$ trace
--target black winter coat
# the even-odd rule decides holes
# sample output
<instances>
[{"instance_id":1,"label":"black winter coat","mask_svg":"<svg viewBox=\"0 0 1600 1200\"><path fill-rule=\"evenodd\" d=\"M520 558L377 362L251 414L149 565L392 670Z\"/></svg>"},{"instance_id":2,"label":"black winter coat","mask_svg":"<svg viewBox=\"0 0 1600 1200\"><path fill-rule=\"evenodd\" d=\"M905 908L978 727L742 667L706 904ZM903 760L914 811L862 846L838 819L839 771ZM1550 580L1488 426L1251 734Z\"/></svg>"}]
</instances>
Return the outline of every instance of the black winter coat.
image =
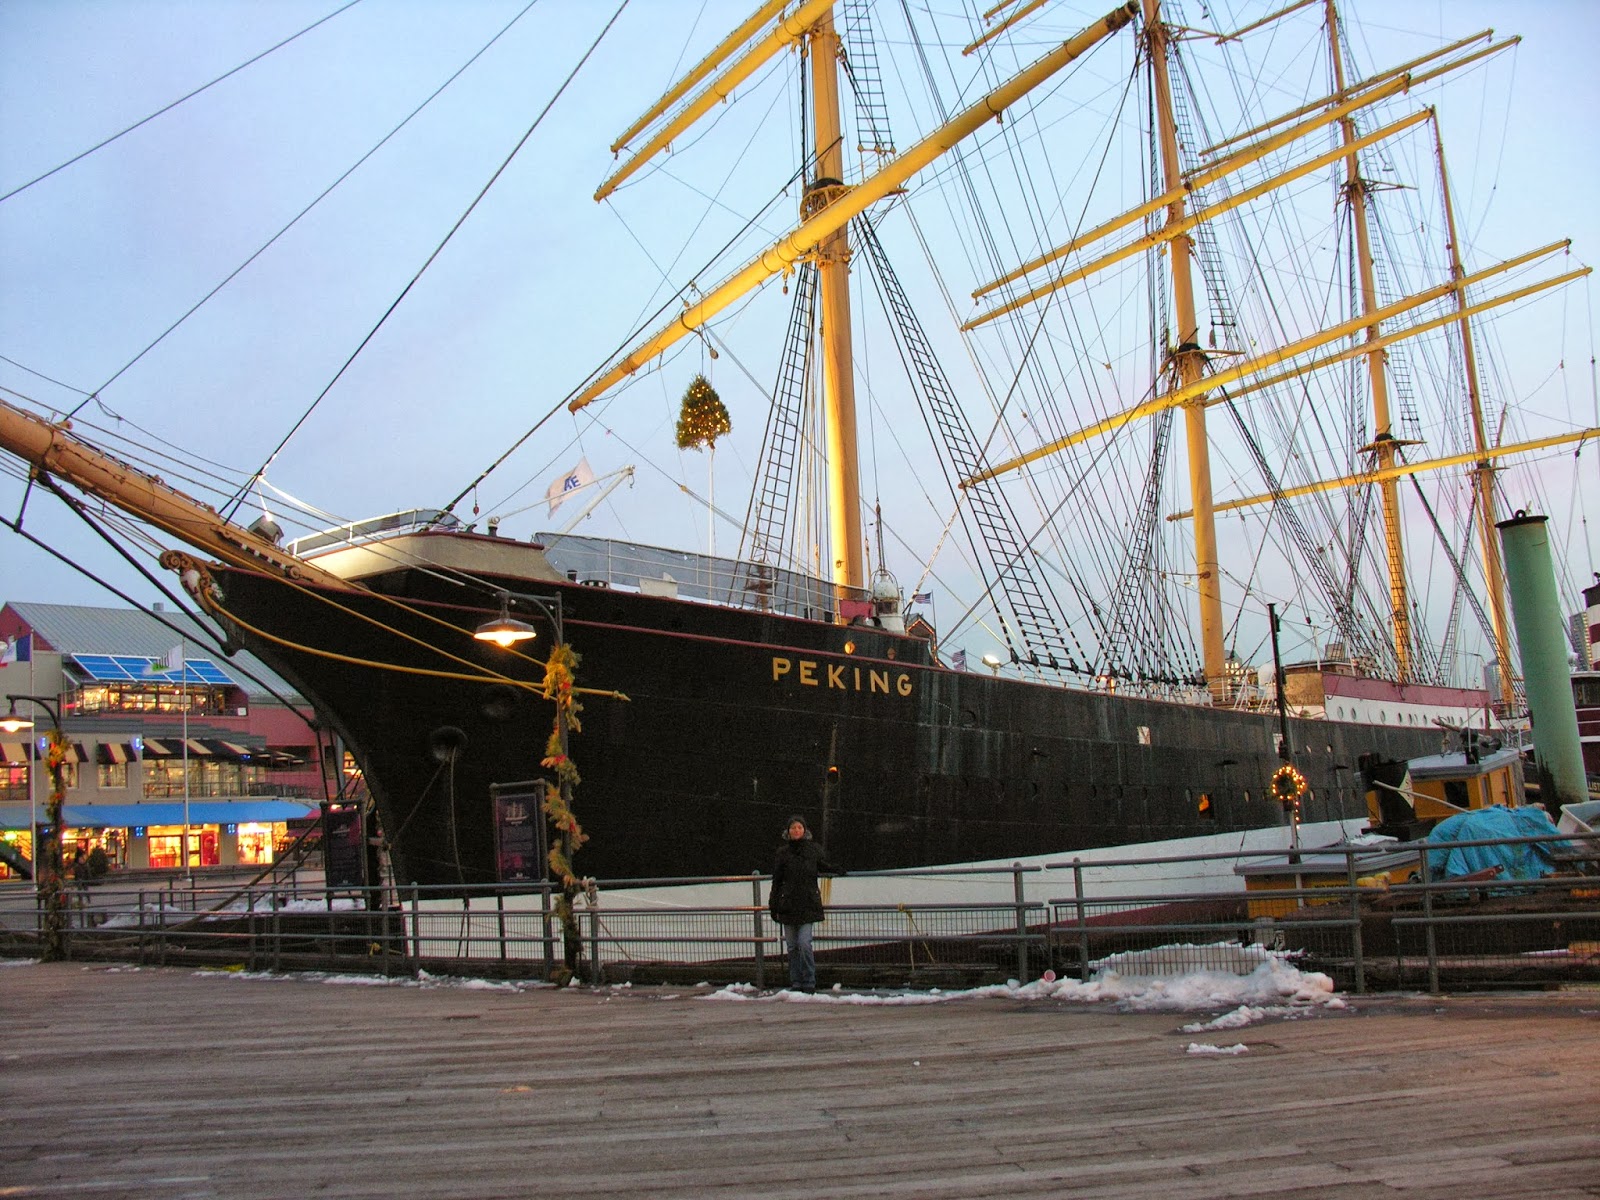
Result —
<instances>
[{"instance_id":1,"label":"black winter coat","mask_svg":"<svg viewBox=\"0 0 1600 1200\"><path fill-rule=\"evenodd\" d=\"M800 841L785 841L777 852L769 894L769 909L774 920L780 924L793 925L816 923L824 919L824 911L818 884L819 874L842 875L846 873L828 861L821 847L808 836Z\"/></svg>"}]
</instances>

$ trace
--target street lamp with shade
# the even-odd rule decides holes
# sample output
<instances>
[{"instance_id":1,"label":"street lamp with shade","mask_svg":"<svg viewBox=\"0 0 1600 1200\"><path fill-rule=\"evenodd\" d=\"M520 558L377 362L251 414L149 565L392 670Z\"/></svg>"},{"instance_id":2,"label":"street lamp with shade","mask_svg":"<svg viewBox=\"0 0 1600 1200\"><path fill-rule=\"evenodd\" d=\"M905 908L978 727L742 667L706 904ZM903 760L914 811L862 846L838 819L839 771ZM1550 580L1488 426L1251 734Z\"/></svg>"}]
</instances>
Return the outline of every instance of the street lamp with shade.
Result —
<instances>
[{"instance_id":1,"label":"street lamp with shade","mask_svg":"<svg viewBox=\"0 0 1600 1200\"><path fill-rule=\"evenodd\" d=\"M504 649L523 641L537 638L537 630L527 623L510 617L509 612L510 593L502 591L499 596L501 612L499 618L480 624L474 632L475 639L493 642ZM550 598L554 605L553 609L547 606L546 601L519 595L519 599L526 599L536 604L553 623L557 645L561 642L560 596Z\"/></svg>"},{"instance_id":2,"label":"street lamp with shade","mask_svg":"<svg viewBox=\"0 0 1600 1200\"><path fill-rule=\"evenodd\" d=\"M505 649L537 637L538 631L531 625L510 616L509 610L513 599L519 604L529 604L551 622L554 639L551 655L565 645L561 595L553 595L545 597L502 591L500 595L500 616L479 625L473 633L476 639L493 643ZM563 813L571 816L570 763L568 744L568 698L558 695L552 697L556 706L555 728L560 764L557 769L558 789ZM562 921L568 971L576 972L578 952L576 925L570 906L576 889L569 881L562 880L565 908ZM573 831L564 819L557 822L561 830L561 854L570 871L571 857L577 847Z\"/></svg>"},{"instance_id":3,"label":"street lamp with shade","mask_svg":"<svg viewBox=\"0 0 1600 1200\"><path fill-rule=\"evenodd\" d=\"M48 698L25 694L6 694L10 704L7 716L0 720L0 730L11 733L35 727L35 721L16 712L17 701L23 700L45 710L51 719L50 750L51 795L47 805L47 822L53 832L43 847L45 854L39 854L32 762L35 755L30 753L28 764L28 782L36 903L41 902L44 917L41 957L47 960L63 958L65 954L66 901L62 877L63 865L61 848L64 790L60 764L66 741L56 703Z\"/></svg>"}]
</instances>

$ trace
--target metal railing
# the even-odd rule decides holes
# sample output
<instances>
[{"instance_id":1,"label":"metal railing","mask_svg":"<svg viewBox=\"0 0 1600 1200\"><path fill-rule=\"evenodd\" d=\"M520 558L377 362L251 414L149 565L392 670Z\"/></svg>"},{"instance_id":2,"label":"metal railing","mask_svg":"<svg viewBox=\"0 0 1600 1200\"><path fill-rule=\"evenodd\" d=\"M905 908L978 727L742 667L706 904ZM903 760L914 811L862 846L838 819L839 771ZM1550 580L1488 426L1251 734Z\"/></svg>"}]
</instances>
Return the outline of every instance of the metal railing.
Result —
<instances>
[{"instance_id":1,"label":"metal railing","mask_svg":"<svg viewBox=\"0 0 1600 1200\"><path fill-rule=\"evenodd\" d=\"M1436 843L1302 849L1297 859L1276 850L851 875L852 902L831 902L814 938L819 983L869 987L962 986L1038 979L1047 972L1087 980L1109 965L1128 975L1250 970L1259 959L1239 954L1241 946L1281 951L1300 969L1324 972L1345 991L1527 987L1600 980L1600 833L1562 837L1563 873L1539 879L1435 877ZM588 982L746 982L765 988L786 979L781 934L763 906L767 876L753 875L604 882L575 905L576 937L564 937L549 889L532 887L328 889L311 873L235 884L212 878L108 879L71 889L68 956L156 963L213 963L259 970L313 969L393 975L419 972L560 981L571 975ZM0 955L37 955L39 916L30 883L0 884ZM1451 848L1549 846L1547 837L1451 843ZM1265 860L1272 868L1265 885L1241 889L1237 873ZM1233 881L1227 890L1183 886L1200 878ZM965 892L959 899L927 899L940 890ZM864 897L897 894L905 900L867 903Z\"/></svg>"}]
</instances>

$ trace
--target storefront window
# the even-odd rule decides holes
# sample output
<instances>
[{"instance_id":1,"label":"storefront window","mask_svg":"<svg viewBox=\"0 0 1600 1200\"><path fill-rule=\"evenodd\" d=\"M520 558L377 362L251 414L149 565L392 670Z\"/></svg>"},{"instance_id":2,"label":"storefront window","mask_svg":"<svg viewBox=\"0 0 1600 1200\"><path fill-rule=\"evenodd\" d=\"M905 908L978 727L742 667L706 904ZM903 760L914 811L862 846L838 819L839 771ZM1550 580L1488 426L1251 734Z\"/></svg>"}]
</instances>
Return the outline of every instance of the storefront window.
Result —
<instances>
[{"instance_id":1,"label":"storefront window","mask_svg":"<svg viewBox=\"0 0 1600 1200\"><path fill-rule=\"evenodd\" d=\"M118 790L125 789L128 785L128 768L126 763L99 763L97 767L97 786L103 790Z\"/></svg>"},{"instance_id":2,"label":"storefront window","mask_svg":"<svg viewBox=\"0 0 1600 1200\"><path fill-rule=\"evenodd\" d=\"M148 831L149 849L149 865L153 868L177 868L181 866L183 831L182 826L151 826ZM191 826L189 832L189 867L217 866L220 862L218 826L213 825L203 826Z\"/></svg>"},{"instance_id":3,"label":"storefront window","mask_svg":"<svg viewBox=\"0 0 1600 1200\"><path fill-rule=\"evenodd\" d=\"M240 823L238 827L238 862L243 863L263 865L273 862L275 855L275 840L274 829L271 824L257 823Z\"/></svg>"}]
</instances>

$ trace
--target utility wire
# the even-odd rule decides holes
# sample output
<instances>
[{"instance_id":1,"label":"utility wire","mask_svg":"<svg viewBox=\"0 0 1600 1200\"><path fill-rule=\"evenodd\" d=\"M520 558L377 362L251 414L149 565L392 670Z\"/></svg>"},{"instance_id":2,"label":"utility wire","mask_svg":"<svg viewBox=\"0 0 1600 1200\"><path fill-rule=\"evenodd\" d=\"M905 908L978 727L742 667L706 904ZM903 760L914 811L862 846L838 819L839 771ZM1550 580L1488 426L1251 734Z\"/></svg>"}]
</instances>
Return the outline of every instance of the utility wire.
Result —
<instances>
[{"instance_id":1,"label":"utility wire","mask_svg":"<svg viewBox=\"0 0 1600 1200\"><path fill-rule=\"evenodd\" d=\"M539 0L530 0L527 5L400 122L257 249L100 386L68 414L70 418L130 369L254 262L394 137L470 67L534 6Z\"/></svg>"},{"instance_id":2,"label":"utility wire","mask_svg":"<svg viewBox=\"0 0 1600 1200\"><path fill-rule=\"evenodd\" d=\"M242 488L231 499L224 516L230 518L247 493L249 485L259 478L379 331L451 240L530 138L588 60L626 7L629 0L623 0L610 19L532 123L427 259L324 388Z\"/></svg>"},{"instance_id":3,"label":"utility wire","mask_svg":"<svg viewBox=\"0 0 1600 1200\"><path fill-rule=\"evenodd\" d=\"M345 5L303 29L163 107L36 177L1 195L0 204L72 165L241 71L301 37L305 34L355 6L361 0L350 0Z\"/></svg>"}]
</instances>

